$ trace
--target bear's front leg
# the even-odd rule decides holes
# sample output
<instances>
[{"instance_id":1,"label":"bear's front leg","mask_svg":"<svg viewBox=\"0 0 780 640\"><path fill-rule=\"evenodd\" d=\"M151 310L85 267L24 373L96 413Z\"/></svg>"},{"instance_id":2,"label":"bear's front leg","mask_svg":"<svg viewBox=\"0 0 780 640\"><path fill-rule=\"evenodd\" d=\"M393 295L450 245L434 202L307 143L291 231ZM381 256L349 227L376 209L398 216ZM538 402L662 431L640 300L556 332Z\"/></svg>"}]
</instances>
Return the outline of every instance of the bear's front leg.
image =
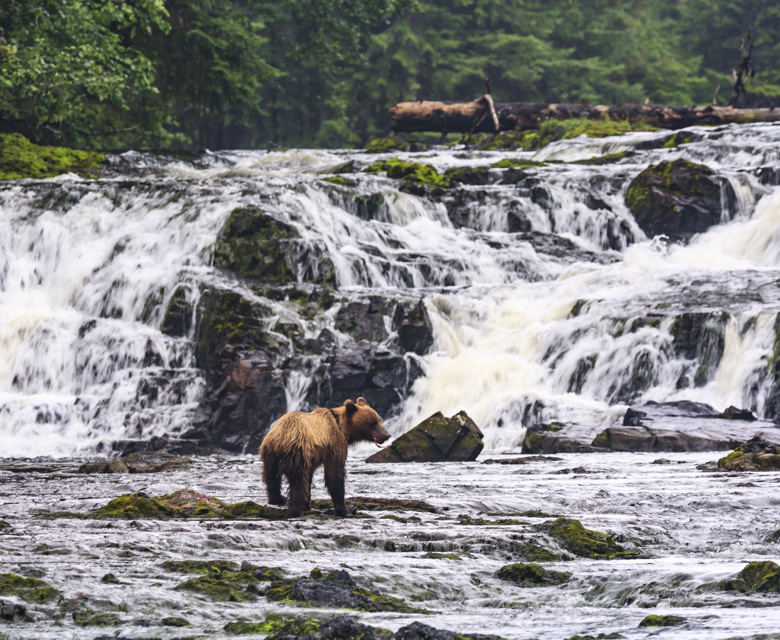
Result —
<instances>
[{"instance_id":1,"label":"bear's front leg","mask_svg":"<svg viewBox=\"0 0 780 640\"><path fill-rule=\"evenodd\" d=\"M339 517L344 517L350 513L354 513L354 508L349 512L345 502L345 482L346 470L344 465L330 464L326 463L324 471L325 473L325 483L333 502L335 515Z\"/></svg>"}]
</instances>

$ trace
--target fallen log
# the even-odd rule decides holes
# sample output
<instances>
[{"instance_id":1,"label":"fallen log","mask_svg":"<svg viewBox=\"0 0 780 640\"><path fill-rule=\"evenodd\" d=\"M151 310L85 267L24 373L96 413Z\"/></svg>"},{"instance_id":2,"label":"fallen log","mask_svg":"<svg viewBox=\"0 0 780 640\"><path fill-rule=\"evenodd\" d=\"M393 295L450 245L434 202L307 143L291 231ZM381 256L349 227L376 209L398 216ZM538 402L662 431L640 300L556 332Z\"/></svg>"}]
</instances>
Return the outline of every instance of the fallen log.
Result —
<instances>
[{"instance_id":1,"label":"fallen log","mask_svg":"<svg viewBox=\"0 0 780 640\"><path fill-rule=\"evenodd\" d=\"M564 120L569 118L627 120L631 122L642 121L659 128L678 129L695 125L714 125L734 123L780 122L780 109L768 108L752 109L712 106L668 106L631 104L627 105L551 104L523 103L492 103L489 94L471 102L449 102L429 101L403 102L390 109L391 129L396 132L491 133L498 131L520 131L538 128L541 123L550 119Z\"/></svg>"}]
</instances>

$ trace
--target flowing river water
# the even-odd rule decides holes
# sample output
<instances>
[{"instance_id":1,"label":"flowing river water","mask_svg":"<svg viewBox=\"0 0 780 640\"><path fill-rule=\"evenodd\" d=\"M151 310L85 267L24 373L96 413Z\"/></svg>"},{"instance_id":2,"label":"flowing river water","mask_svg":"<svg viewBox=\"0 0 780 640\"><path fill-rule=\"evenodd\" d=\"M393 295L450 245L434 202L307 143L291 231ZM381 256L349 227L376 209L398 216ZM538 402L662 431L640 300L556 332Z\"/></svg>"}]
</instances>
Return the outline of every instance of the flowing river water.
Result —
<instances>
[{"instance_id":1,"label":"flowing river water","mask_svg":"<svg viewBox=\"0 0 780 640\"><path fill-rule=\"evenodd\" d=\"M780 127L754 125L691 130L693 143L659 149L668 132L561 141L536 152L481 152L452 148L376 156L354 151L217 152L186 160L134 153L113 156L103 178L88 181L69 174L46 182L12 181L0 187L0 516L11 527L0 531L0 571L46 579L70 604L31 606L32 621L10 623L0 633L27 638L94 638L102 632L74 625L66 606L119 611L122 637L179 637L183 631L156 626L167 615L183 615L193 624L185 633L218 635L227 622L293 609L269 602L213 603L172 589L181 580L159 569L166 559L206 558L248 561L302 575L316 567L347 570L359 581L429 610L430 614L358 614L368 624L395 630L413 619L458 632L559 640L578 634L620 633L624 637L725 638L780 634L780 600L776 594L723 593L705 586L733 576L750 560L778 560L778 481L773 474L726 475L696 468L722 454L563 454L518 465L482 464L483 459L517 455L529 422L557 420L603 428L621 419L629 403L693 400L722 411L732 404L766 418L772 382L768 374L780 297ZM195 309L200 286L214 284L256 297L241 280L212 266L215 240L234 207L255 204L296 228L305 242L324 250L333 264L338 293L357 299L376 292L422 298L432 322L434 342L400 411L385 421L396 436L432 413L466 410L485 434L486 449L475 463L365 465L366 449L357 449L349 463L348 495L424 499L438 508L405 521L383 518L285 522L101 521L42 518L49 511L84 512L126 492L161 495L186 486L229 502L265 499L256 456L197 458L190 469L145 477L75 474L78 464L117 440L181 433L197 418L207 383L195 362L193 336L173 337L161 331L165 310L179 285L186 284ZM681 158L705 164L727 179L736 196L723 199L723 222L682 247L646 238L623 203L628 182L649 164ZM549 565L573 575L566 585L526 589L496 579L495 570L513 560L511 544L544 519L518 516L530 510L571 517L641 548L646 557L628 560L573 560ZM531 189L499 184L462 188L458 205L402 192L383 175L352 173L347 187L322 181L336 165L353 159L359 167L392 155L444 168L488 166L504 158L524 157L548 163L526 170L537 181ZM704 347L684 356L670 348L674 318L686 312L708 313L721 328L723 347L714 359ZM305 319L281 302L264 301L274 309L273 322L293 320L312 338L334 325L335 308ZM288 370L284 380L288 410L303 406L310 373ZM661 631L636 627L646 613L673 613L686 619L684 625ZM163 372L171 382L164 392L139 400L139 385ZM492 526L460 524L461 515L487 518L516 517L528 524ZM637 153L601 166L576 161L625 151ZM424 557L427 552L452 553L461 558ZM116 574L119 584L100 583L106 573ZM315 480L317 497L325 497L320 475Z\"/></svg>"}]
</instances>

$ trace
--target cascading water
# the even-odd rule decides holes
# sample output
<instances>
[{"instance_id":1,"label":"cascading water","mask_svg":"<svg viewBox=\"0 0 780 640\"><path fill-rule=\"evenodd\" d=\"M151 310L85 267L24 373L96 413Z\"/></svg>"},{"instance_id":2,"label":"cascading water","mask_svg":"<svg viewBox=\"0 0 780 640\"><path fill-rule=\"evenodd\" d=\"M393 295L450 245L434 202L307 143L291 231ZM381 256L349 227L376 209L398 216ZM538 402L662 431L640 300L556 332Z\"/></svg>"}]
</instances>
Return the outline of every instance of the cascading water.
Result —
<instances>
[{"instance_id":1,"label":"cascading water","mask_svg":"<svg viewBox=\"0 0 780 640\"><path fill-rule=\"evenodd\" d=\"M352 159L359 167L388 156L316 151L207 153L193 163L134 153L113 157L105 178L88 181L70 175L42 182L9 182L0 187L0 453L5 456L66 455L88 452L116 440L181 434L201 418L206 382L196 363L194 341L200 291L209 284L231 289L270 310L262 322L271 331L282 322L295 323L309 340L328 327L340 344L352 339L334 327L335 307L306 318L284 301L272 300L229 273L211 266L217 237L234 207L255 205L298 230L303 245L324 253L332 263L341 304L375 294L423 299L433 328L434 346L420 361L423 371L390 426L397 434L436 410L449 415L464 408L485 431L488 448L512 447L520 443L532 404L536 420L568 420L608 424L631 402L687 399L708 403L720 410L731 404L764 413L771 386L766 368L775 341L774 322L780 303L776 288L780 255L780 196L766 176L778 171L780 128L760 125L693 130L695 141L673 149L653 148L667 133L644 133L600 140L583 138L555 143L537 153L477 152L443 148L397 156L438 167L488 167L500 159L521 157L550 163L523 170L530 178L521 184L460 185L454 196L429 198L400 192L396 181L377 175L352 173L346 187L321 180L336 165ZM680 247L646 239L622 200L629 180L650 164L680 158L706 164L728 178L736 197L724 200L724 223ZM685 313L711 314L696 351L682 354L671 345L675 318ZM304 407L317 357L305 368L290 365L282 375L288 409ZM191 312L186 335L176 337L161 330L170 300L183 285ZM581 159L629 151L622 159L603 165L576 164Z\"/></svg>"}]
</instances>

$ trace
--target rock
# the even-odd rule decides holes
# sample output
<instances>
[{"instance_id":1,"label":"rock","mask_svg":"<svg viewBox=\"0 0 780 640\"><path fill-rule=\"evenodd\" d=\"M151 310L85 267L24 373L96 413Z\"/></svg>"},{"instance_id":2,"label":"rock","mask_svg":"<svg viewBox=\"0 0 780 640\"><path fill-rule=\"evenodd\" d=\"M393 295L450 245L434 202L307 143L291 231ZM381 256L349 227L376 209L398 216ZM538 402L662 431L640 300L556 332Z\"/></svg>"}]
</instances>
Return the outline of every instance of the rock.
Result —
<instances>
[{"instance_id":1,"label":"rock","mask_svg":"<svg viewBox=\"0 0 780 640\"><path fill-rule=\"evenodd\" d=\"M187 619L180 617L166 617L161 620L160 626L173 627L188 627L192 625Z\"/></svg>"},{"instance_id":2,"label":"rock","mask_svg":"<svg viewBox=\"0 0 780 640\"><path fill-rule=\"evenodd\" d=\"M444 177L453 184L480 185L486 185L492 183L490 169L486 167L453 167L445 171Z\"/></svg>"},{"instance_id":3,"label":"rock","mask_svg":"<svg viewBox=\"0 0 780 640\"><path fill-rule=\"evenodd\" d=\"M526 434L523 441L521 452L525 454L574 453L586 453L599 451L596 445L590 445L564 435L557 435L557 433L566 427L560 423L552 423L548 424L535 424L526 428Z\"/></svg>"},{"instance_id":4,"label":"rock","mask_svg":"<svg viewBox=\"0 0 780 640\"><path fill-rule=\"evenodd\" d=\"M376 498L356 496L346 500L347 505L354 507L359 511L411 511L436 513L437 509L432 505L421 500L409 500L389 498ZM313 500L311 504L313 509L328 511L333 510L333 503L329 500Z\"/></svg>"},{"instance_id":5,"label":"rock","mask_svg":"<svg viewBox=\"0 0 780 640\"><path fill-rule=\"evenodd\" d=\"M112 500L106 505L90 512L91 517L97 519L160 519L183 518L208 519L286 519L286 510L262 506L250 501L231 504L225 504L215 498L187 489L183 489L160 497L151 497L141 492L121 496Z\"/></svg>"},{"instance_id":6,"label":"rock","mask_svg":"<svg viewBox=\"0 0 780 640\"><path fill-rule=\"evenodd\" d=\"M154 452L144 452L132 453L126 456L121 460L86 462L79 467L78 472L87 474L96 473L154 473L179 469L187 466L192 463L191 459L164 452L158 451Z\"/></svg>"},{"instance_id":7,"label":"rock","mask_svg":"<svg viewBox=\"0 0 780 640\"><path fill-rule=\"evenodd\" d=\"M514 563L500 568L496 574L499 579L512 582L519 586L526 587L550 586L562 584L568 581L570 577L570 573L548 570L535 563L526 564Z\"/></svg>"},{"instance_id":8,"label":"rock","mask_svg":"<svg viewBox=\"0 0 780 640\"><path fill-rule=\"evenodd\" d=\"M406 433L396 439L385 449L369 457L365 462L421 462L466 461L475 460L484 447L482 440L483 434L465 412L462 411L448 419L439 412L431 416Z\"/></svg>"},{"instance_id":9,"label":"rock","mask_svg":"<svg viewBox=\"0 0 780 640\"><path fill-rule=\"evenodd\" d=\"M12 180L26 178L41 179L50 178L65 173L91 174L106 162L106 156L95 152L77 150L61 147L40 146L32 143L19 133L2 133L0 137L0 180Z\"/></svg>"},{"instance_id":10,"label":"rock","mask_svg":"<svg viewBox=\"0 0 780 640\"><path fill-rule=\"evenodd\" d=\"M60 592L52 587L42 580L32 577L27 578L11 573L2 573L0 576L0 596L16 596L30 603L40 604L49 602L60 597Z\"/></svg>"},{"instance_id":11,"label":"rock","mask_svg":"<svg viewBox=\"0 0 780 640\"><path fill-rule=\"evenodd\" d=\"M647 616L639 623L638 627L665 627L678 626L685 623L685 618L679 616L669 615L662 615L652 614Z\"/></svg>"},{"instance_id":12,"label":"rock","mask_svg":"<svg viewBox=\"0 0 780 640\"><path fill-rule=\"evenodd\" d=\"M326 574L315 567L308 578L301 578L273 584L265 594L270 601L290 601L308 604L310 606L321 606L356 609L362 611L392 611L402 613L421 613L425 611L408 606L400 600L358 587L348 572L342 570L332 571Z\"/></svg>"},{"instance_id":13,"label":"rock","mask_svg":"<svg viewBox=\"0 0 780 640\"><path fill-rule=\"evenodd\" d=\"M586 529L578 520L563 517L537 525L537 529L547 533L561 544L564 548L578 556L594 559L634 558L640 555L637 551L626 550L615 542L611 535L596 531Z\"/></svg>"},{"instance_id":14,"label":"rock","mask_svg":"<svg viewBox=\"0 0 780 640\"><path fill-rule=\"evenodd\" d=\"M82 627L111 627L120 626L122 622L119 615L115 613L87 610L75 611L72 614L73 620L76 625Z\"/></svg>"},{"instance_id":15,"label":"rock","mask_svg":"<svg viewBox=\"0 0 780 640\"><path fill-rule=\"evenodd\" d=\"M670 330L672 337L675 354L680 358L696 361L697 367L693 377L693 385L697 387L703 386L711 380L722 357L725 347L725 333L729 315L724 312L713 312L711 313L684 313L676 317ZM685 387L691 385L687 378L681 377L677 387Z\"/></svg>"},{"instance_id":16,"label":"rock","mask_svg":"<svg viewBox=\"0 0 780 640\"><path fill-rule=\"evenodd\" d=\"M671 431L641 427L610 427L598 434L591 443L593 447L614 451L629 452L675 452L721 450L728 449L733 446L733 440L729 438L717 438L676 431Z\"/></svg>"},{"instance_id":17,"label":"rock","mask_svg":"<svg viewBox=\"0 0 780 640\"><path fill-rule=\"evenodd\" d=\"M384 153L394 151L406 151L408 144L396 136L389 136L391 137L380 138L371 140L364 148L369 153Z\"/></svg>"},{"instance_id":18,"label":"rock","mask_svg":"<svg viewBox=\"0 0 780 640\"><path fill-rule=\"evenodd\" d=\"M267 331L262 320L271 312L261 305L247 300L235 292L219 289L206 289L202 294L198 310L199 321L196 333L196 363L205 373L208 386L204 406L209 414L206 433L210 443L227 450L239 452L256 449L272 423L287 411L287 404L282 372L274 366L275 355L283 350L287 352L287 341L283 336Z\"/></svg>"},{"instance_id":19,"label":"rock","mask_svg":"<svg viewBox=\"0 0 780 640\"><path fill-rule=\"evenodd\" d=\"M753 412L745 409L739 409L733 406L729 406L719 417L731 420L736 420L755 421L757 418Z\"/></svg>"},{"instance_id":20,"label":"rock","mask_svg":"<svg viewBox=\"0 0 780 640\"><path fill-rule=\"evenodd\" d=\"M499 636L476 634L464 634L443 630L436 629L420 622L414 622L411 624L400 628L393 636L394 640L500 640Z\"/></svg>"},{"instance_id":21,"label":"rock","mask_svg":"<svg viewBox=\"0 0 780 640\"><path fill-rule=\"evenodd\" d=\"M22 605L8 600L0 599L0 620L11 623L15 623L24 621L27 613L26 608Z\"/></svg>"},{"instance_id":22,"label":"rock","mask_svg":"<svg viewBox=\"0 0 780 640\"><path fill-rule=\"evenodd\" d=\"M164 334L175 337L184 337L188 336L191 330L193 323L194 308L192 302L192 292L187 286L179 285L174 291L166 310L160 330Z\"/></svg>"},{"instance_id":23,"label":"rock","mask_svg":"<svg viewBox=\"0 0 780 640\"><path fill-rule=\"evenodd\" d=\"M726 201L733 201L737 198L727 180L719 177L708 167L679 159L672 162L664 162L649 167L633 179L626 194L626 204L633 214L638 224L650 238L662 234L677 242L689 240L692 236L720 223L724 213L721 193L725 192Z\"/></svg>"},{"instance_id":24,"label":"rock","mask_svg":"<svg viewBox=\"0 0 780 640\"><path fill-rule=\"evenodd\" d=\"M396 308L393 320L393 327L398 333L398 342L403 352L412 352L418 355L426 354L434 342L432 324L426 307L422 299L416 304L399 304Z\"/></svg>"},{"instance_id":25,"label":"rock","mask_svg":"<svg viewBox=\"0 0 780 640\"><path fill-rule=\"evenodd\" d=\"M647 417L647 413L629 408L624 416L623 423L624 426L643 426L642 422L642 418Z\"/></svg>"},{"instance_id":26,"label":"rock","mask_svg":"<svg viewBox=\"0 0 780 640\"><path fill-rule=\"evenodd\" d=\"M718 460L717 465L719 469L730 471L780 471L780 446L769 442L757 436L740 445L732 453Z\"/></svg>"},{"instance_id":27,"label":"rock","mask_svg":"<svg viewBox=\"0 0 780 640\"><path fill-rule=\"evenodd\" d=\"M214 266L235 271L248 278L278 285L295 284L300 277L303 281L335 286L335 272L324 246L306 244L294 226L277 220L258 207L248 206L237 208L232 211L217 240L214 257Z\"/></svg>"},{"instance_id":28,"label":"rock","mask_svg":"<svg viewBox=\"0 0 780 640\"><path fill-rule=\"evenodd\" d=\"M780 566L771 561L758 561L747 564L735 577L719 582L718 587L723 591L737 591L745 593L761 592L772 593L780 593Z\"/></svg>"}]
</instances>

